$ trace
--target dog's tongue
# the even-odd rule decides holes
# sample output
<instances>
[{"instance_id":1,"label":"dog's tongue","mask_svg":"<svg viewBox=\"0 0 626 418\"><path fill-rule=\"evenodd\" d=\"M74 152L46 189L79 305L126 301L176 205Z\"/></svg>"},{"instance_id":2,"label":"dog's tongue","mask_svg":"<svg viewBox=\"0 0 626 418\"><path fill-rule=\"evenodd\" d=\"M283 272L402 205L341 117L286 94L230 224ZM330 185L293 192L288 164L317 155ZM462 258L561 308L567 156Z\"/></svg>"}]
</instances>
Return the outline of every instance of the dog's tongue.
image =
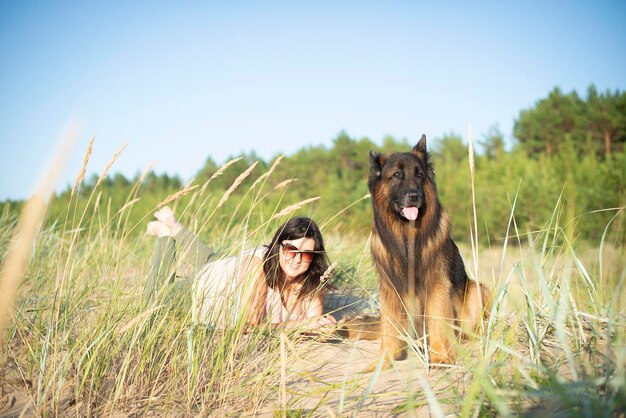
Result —
<instances>
[{"instance_id":1,"label":"dog's tongue","mask_svg":"<svg viewBox=\"0 0 626 418\"><path fill-rule=\"evenodd\" d=\"M418 215L418 208L414 206L409 206L411 207L404 207L402 210L402 215L409 220L416 220Z\"/></svg>"}]
</instances>

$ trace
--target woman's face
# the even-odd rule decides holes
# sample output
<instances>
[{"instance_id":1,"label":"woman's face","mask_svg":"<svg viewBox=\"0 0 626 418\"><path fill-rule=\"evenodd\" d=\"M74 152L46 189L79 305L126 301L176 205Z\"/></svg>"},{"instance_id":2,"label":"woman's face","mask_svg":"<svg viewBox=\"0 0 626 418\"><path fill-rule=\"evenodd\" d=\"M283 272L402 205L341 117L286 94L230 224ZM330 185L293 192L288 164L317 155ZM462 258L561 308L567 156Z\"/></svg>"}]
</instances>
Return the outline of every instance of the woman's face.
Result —
<instances>
[{"instance_id":1,"label":"woman's face","mask_svg":"<svg viewBox=\"0 0 626 418\"><path fill-rule=\"evenodd\" d=\"M315 239L303 237L295 240L285 240L281 242L279 253L279 263L281 268L285 274L287 280L291 280L306 272L315 256L314 250L315 246Z\"/></svg>"}]
</instances>

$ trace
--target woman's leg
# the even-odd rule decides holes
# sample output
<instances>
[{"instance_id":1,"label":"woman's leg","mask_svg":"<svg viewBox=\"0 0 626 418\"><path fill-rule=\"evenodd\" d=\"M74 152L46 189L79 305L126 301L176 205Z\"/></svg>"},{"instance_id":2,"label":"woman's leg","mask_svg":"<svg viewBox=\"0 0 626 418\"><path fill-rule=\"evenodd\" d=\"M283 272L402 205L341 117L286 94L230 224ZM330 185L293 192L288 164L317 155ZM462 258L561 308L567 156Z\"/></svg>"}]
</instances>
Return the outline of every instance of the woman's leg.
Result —
<instances>
[{"instance_id":1,"label":"woman's leg","mask_svg":"<svg viewBox=\"0 0 626 418\"><path fill-rule=\"evenodd\" d=\"M144 293L144 304L148 304L154 297L158 290L162 286L164 278L168 278L168 282L172 284L175 278L176 251L175 242L172 237L157 237L154 254L151 260Z\"/></svg>"},{"instance_id":2,"label":"woman's leg","mask_svg":"<svg viewBox=\"0 0 626 418\"><path fill-rule=\"evenodd\" d=\"M179 260L181 269L179 270L187 272L184 276L191 277L195 277L214 254L212 250L194 234L190 231L184 228L181 228L176 235L173 236L176 242L177 256Z\"/></svg>"},{"instance_id":3,"label":"woman's leg","mask_svg":"<svg viewBox=\"0 0 626 418\"><path fill-rule=\"evenodd\" d=\"M183 271L188 274L177 274L180 276L193 277L208 262L209 258L213 255L213 251L194 234L182 226L177 220L171 208L164 206L155 213L155 217L159 220L155 224L155 232L164 232L171 236L176 240L178 257L180 265L177 269L177 273Z\"/></svg>"},{"instance_id":4,"label":"woman's leg","mask_svg":"<svg viewBox=\"0 0 626 418\"><path fill-rule=\"evenodd\" d=\"M144 294L144 300L146 304L153 300L166 279L172 288L168 290L169 298L173 298L186 295L190 290L191 279L195 277L206 264L214 253L210 248L191 232L183 228L173 237L157 237L155 252L151 262ZM186 278L181 280L175 280L176 276Z\"/></svg>"}]
</instances>

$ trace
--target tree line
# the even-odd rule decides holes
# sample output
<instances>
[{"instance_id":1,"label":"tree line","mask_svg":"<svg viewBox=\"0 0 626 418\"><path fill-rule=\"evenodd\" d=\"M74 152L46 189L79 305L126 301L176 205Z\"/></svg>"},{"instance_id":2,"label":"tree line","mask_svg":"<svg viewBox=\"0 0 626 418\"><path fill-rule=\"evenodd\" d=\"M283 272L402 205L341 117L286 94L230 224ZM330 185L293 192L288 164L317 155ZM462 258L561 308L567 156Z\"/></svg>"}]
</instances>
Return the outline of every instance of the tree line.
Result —
<instances>
[{"instance_id":1,"label":"tree line","mask_svg":"<svg viewBox=\"0 0 626 418\"><path fill-rule=\"evenodd\" d=\"M355 138L341 131L333 140L332 146L308 146L289 156L277 156L266 162L252 152L233 157L226 168L209 157L191 182L184 184L179 177L151 172L128 179L119 173L100 179L95 175L85 180L75 192L69 188L52 200L47 221L50 227L94 228L98 225L111 233L140 234L155 208L169 196L182 195L170 203L203 233L215 236L242 222L252 228L265 223L287 206L307 202L294 213L311 216L337 233L349 233L367 237L371 224L371 203L367 197L368 155L370 150L381 152L409 151L417 139L386 137L377 143L366 137ZM532 106L521 111L514 125L515 144L506 144L503 133L493 127L479 139L475 156L475 197L479 236L483 243L503 240L507 231L524 235L549 228L562 229L568 239L599 242L609 224L608 234L618 240L624 240L626 227L623 214L616 216L626 204L626 94L620 91L599 93L592 85L583 99L575 91L565 94L556 88ZM428 140L441 201L451 216L454 239L468 242L474 213L467 141L453 133ZM2 202L2 212L17 215L23 202Z\"/></svg>"},{"instance_id":2,"label":"tree line","mask_svg":"<svg viewBox=\"0 0 626 418\"><path fill-rule=\"evenodd\" d=\"M593 84L588 89L586 98L581 98L576 91L565 94L558 88L554 88L547 97L540 100L532 107L521 111L514 125L514 135L518 140L523 149L530 154L538 154L543 153L550 155L560 150L567 142L571 142L578 152L595 153L606 156L623 149L626 138L626 95L619 91L608 91L600 93Z\"/></svg>"}]
</instances>

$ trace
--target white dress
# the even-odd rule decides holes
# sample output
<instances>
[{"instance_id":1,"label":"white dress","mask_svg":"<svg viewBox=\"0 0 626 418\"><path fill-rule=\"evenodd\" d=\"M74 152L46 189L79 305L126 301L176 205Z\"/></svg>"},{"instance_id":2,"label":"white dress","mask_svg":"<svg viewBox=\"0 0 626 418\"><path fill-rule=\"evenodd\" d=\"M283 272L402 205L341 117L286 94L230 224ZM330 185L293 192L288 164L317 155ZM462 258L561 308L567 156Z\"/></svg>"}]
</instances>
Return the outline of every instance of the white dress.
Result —
<instances>
[{"instance_id":1,"label":"white dress","mask_svg":"<svg viewBox=\"0 0 626 418\"><path fill-rule=\"evenodd\" d=\"M221 259L209 263L201 270L198 280L194 281L193 298L193 308L194 322L221 328L235 327L243 318L243 314L248 310L256 278L263 266L260 262L256 268L249 268L253 255L263 259L265 248L256 248L251 250L244 251L239 255Z\"/></svg>"},{"instance_id":2,"label":"white dress","mask_svg":"<svg viewBox=\"0 0 626 418\"><path fill-rule=\"evenodd\" d=\"M235 327L243 320L245 312L249 310L255 283L262 267L262 262L253 268L249 268L253 256L263 259L267 248L257 248L243 252L239 255L221 259L208 263L201 271L198 279L195 283L193 291L194 297L193 301L194 322L223 329ZM264 307L263 317L273 324L285 322L291 320L305 319L311 303L309 298L303 300L296 312L290 312L284 305L279 291L268 287Z\"/></svg>"}]
</instances>

